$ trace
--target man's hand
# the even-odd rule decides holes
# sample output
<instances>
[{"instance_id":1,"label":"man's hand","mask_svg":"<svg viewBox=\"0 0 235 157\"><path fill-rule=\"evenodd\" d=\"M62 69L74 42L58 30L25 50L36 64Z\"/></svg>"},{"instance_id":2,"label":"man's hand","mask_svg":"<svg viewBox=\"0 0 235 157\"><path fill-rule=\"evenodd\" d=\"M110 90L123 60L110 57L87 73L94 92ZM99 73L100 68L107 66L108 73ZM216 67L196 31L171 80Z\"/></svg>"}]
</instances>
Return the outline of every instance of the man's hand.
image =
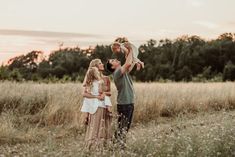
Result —
<instances>
[{"instance_id":1,"label":"man's hand","mask_svg":"<svg viewBox=\"0 0 235 157\"><path fill-rule=\"evenodd\" d=\"M137 62L136 64L137 68L137 72L138 71L142 68L140 67L144 68L144 63L142 62Z\"/></svg>"},{"instance_id":2,"label":"man's hand","mask_svg":"<svg viewBox=\"0 0 235 157\"><path fill-rule=\"evenodd\" d=\"M139 71L141 67L141 64L140 63L136 63L137 69L137 71Z\"/></svg>"}]
</instances>

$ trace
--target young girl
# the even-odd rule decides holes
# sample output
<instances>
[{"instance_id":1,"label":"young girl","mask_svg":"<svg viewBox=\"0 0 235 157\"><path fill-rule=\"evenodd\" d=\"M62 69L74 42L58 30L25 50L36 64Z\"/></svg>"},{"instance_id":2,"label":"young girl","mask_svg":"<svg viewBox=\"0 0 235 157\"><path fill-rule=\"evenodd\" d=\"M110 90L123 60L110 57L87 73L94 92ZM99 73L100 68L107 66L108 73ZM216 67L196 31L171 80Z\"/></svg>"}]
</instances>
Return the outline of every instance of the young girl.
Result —
<instances>
[{"instance_id":1,"label":"young girl","mask_svg":"<svg viewBox=\"0 0 235 157\"><path fill-rule=\"evenodd\" d=\"M86 111L84 110L88 110L90 111L86 113L91 113L92 115L95 111L97 107L96 105L89 106L88 104L93 103L94 99L95 98L96 98L95 101L97 101L97 99L102 100L103 100L104 105L107 109L110 115L111 115L112 109L112 104L110 99L111 93L109 87L110 89L110 83L108 78L106 77L102 77L101 73L97 67L93 66L89 66L89 68L86 74L85 79L83 85L85 88L85 92L91 95L91 97L89 98L85 97L83 101L83 105L81 111L84 112ZM90 114L87 114L87 118L88 116ZM107 85L104 84L106 83ZM99 103L101 103L100 101Z\"/></svg>"},{"instance_id":2,"label":"young girl","mask_svg":"<svg viewBox=\"0 0 235 157\"><path fill-rule=\"evenodd\" d=\"M120 38L115 39L114 43L111 46L112 51L115 53L120 53L120 52L125 54L126 57L131 50L133 53L133 63L137 65L137 70L140 70L141 67L144 68L144 63L137 58L139 53L138 49L124 37L123 38L119 37ZM133 67L133 66L129 69L131 70Z\"/></svg>"},{"instance_id":3,"label":"young girl","mask_svg":"<svg viewBox=\"0 0 235 157\"><path fill-rule=\"evenodd\" d=\"M86 93L90 93L91 96L89 98L85 97L83 103L81 110L81 111L86 113L86 121L87 127L85 139L85 146L89 149L93 148L91 147L98 148L104 145L107 141L107 140L111 138L110 130L111 122L111 118L108 113L107 107L111 105L111 101L106 100L106 101L102 99L107 99L108 97L105 98L102 87L103 81L101 77L100 78L100 73L97 67L92 67L90 68L89 68L86 75L85 86L85 91Z\"/></svg>"}]
</instances>

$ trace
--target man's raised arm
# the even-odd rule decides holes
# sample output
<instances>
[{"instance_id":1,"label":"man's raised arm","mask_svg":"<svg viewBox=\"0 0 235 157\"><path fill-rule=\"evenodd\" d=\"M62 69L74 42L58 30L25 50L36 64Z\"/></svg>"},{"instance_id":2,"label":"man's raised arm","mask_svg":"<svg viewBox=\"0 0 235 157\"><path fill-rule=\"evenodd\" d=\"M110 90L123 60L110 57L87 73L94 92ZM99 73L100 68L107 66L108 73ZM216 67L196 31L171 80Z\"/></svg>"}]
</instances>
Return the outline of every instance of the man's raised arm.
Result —
<instances>
[{"instance_id":1,"label":"man's raised arm","mask_svg":"<svg viewBox=\"0 0 235 157\"><path fill-rule=\"evenodd\" d=\"M133 53L134 52L130 51L127 56L126 59L125 63L122 67L121 70L122 74L127 73L125 72L129 72L129 68L130 68L133 61Z\"/></svg>"}]
</instances>

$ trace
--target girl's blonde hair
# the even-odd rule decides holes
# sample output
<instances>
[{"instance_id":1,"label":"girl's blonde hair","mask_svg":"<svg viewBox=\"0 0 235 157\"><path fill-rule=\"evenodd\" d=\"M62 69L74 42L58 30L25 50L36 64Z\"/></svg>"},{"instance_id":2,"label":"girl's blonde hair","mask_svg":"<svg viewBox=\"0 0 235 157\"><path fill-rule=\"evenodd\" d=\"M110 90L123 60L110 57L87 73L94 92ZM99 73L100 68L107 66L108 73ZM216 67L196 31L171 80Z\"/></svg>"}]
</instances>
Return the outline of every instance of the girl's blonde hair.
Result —
<instances>
[{"instance_id":1,"label":"girl's blonde hair","mask_svg":"<svg viewBox=\"0 0 235 157\"><path fill-rule=\"evenodd\" d=\"M95 68L97 69L98 73L99 77L98 75L99 79L103 77L103 76L102 72L99 71L98 66L101 61L100 59L94 59L92 60L91 61L89 65L88 70L86 74L84 79L83 84L84 87L88 85L88 86L90 86L86 83L90 81L89 79L87 82L88 77L88 73L90 69Z\"/></svg>"},{"instance_id":2,"label":"girl's blonde hair","mask_svg":"<svg viewBox=\"0 0 235 157\"><path fill-rule=\"evenodd\" d=\"M127 38L125 37L119 37L117 38L116 38L114 42L121 43L119 44L129 42Z\"/></svg>"},{"instance_id":3,"label":"girl's blonde hair","mask_svg":"<svg viewBox=\"0 0 235 157\"><path fill-rule=\"evenodd\" d=\"M93 67L89 68L86 74L85 86L87 87L91 87L92 86L92 82L96 80L100 80L101 79L100 74L100 73L97 67Z\"/></svg>"}]
</instances>

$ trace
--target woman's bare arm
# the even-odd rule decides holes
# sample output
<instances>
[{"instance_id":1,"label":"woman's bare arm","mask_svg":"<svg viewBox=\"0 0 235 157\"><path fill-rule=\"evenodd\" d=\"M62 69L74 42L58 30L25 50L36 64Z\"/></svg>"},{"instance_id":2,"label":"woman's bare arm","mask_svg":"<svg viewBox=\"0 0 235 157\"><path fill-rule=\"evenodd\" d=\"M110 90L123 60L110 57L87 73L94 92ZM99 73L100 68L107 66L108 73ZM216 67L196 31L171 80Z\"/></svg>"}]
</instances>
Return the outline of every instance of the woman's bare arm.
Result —
<instances>
[{"instance_id":1,"label":"woman's bare arm","mask_svg":"<svg viewBox=\"0 0 235 157\"><path fill-rule=\"evenodd\" d=\"M106 88L104 94L107 96L111 96L111 87L109 86L111 86L109 77L107 76L105 76L104 79L105 84Z\"/></svg>"},{"instance_id":2,"label":"woman's bare arm","mask_svg":"<svg viewBox=\"0 0 235 157\"><path fill-rule=\"evenodd\" d=\"M111 96L111 92L105 92L103 93L107 96Z\"/></svg>"},{"instance_id":3,"label":"woman's bare arm","mask_svg":"<svg viewBox=\"0 0 235 157\"><path fill-rule=\"evenodd\" d=\"M92 95L92 94L88 92L86 87L85 86L83 93L83 97L88 98L96 98L102 100L104 99L104 96L101 95L99 96Z\"/></svg>"}]
</instances>

